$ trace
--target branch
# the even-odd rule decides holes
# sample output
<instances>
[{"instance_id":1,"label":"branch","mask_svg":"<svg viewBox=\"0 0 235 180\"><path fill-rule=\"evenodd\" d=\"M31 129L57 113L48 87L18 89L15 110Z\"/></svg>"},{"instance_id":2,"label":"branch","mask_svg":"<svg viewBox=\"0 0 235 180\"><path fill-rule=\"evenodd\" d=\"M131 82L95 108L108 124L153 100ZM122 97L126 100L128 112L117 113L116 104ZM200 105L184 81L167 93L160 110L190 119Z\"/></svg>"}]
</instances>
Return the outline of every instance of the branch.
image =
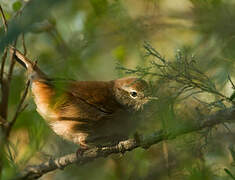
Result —
<instances>
[{"instance_id":1,"label":"branch","mask_svg":"<svg viewBox=\"0 0 235 180\"><path fill-rule=\"evenodd\" d=\"M7 48L5 48L4 51L2 58L2 60L0 72L0 83L3 84L3 76L5 63L7 55ZM8 27L7 21L5 17L5 15L1 6L0 4L0 11L2 19L3 25L4 25L4 29L5 33L7 33Z\"/></svg>"},{"instance_id":2,"label":"branch","mask_svg":"<svg viewBox=\"0 0 235 180\"><path fill-rule=\"evenodd\" d=\"M5 64L7 56L8 49L6 48L5 48L1 59L2 59L1 67L0 72L0 83L3 84L3 77Z\"/></svg>"},{"instance_id":3,"label":"branch","mask_svg":"<svg viewBox=\"0 0 235 180\"><path fill-rule=\"evenodd\" d=\"M10 88L12 76L15 63L14 56L14 51L11 55L10 60L10 66L8 71L8 75L7 78L3 78L1 79L2 81L2 85L1 89L2 93L2 99L0 103L0 114L2 117L3 118L7 120L8 103L9 99ZM15 39L14 46L15 47L17 39L16 41Z\"/></svg>"},{"instance_id":4,"label":"branch","mask_svg":"<svg viewBox=\"0 0 235 180\"><path fill-rule=\"evenodd\" d=\"M218 111L208 117L197 119L190 123L185 123L178 127L174 127L174 129L168 130L159 130L148 135L144 136L140 136L140 137L119 142L117 145L108 147L98 147L89 149L84 152L82 156L78 156L74 153L52 160L52 159L39 165L31 166L26 168L16 179L33 179L38 178L47 173L51 171L55 170L59 168L62 169L68 165L76 163L81 165L92 161L98 158L102 157L106 157L112 154L117 153L123 153L127 151L130 151L136 148L140 147L144 148L148 148L152 145L157 144L165 140L170 140L184 134L200 131L204 128L212 128L213 126L227 122L235 122L235 107L230 108Z\"/></svg>"},{"instance_id":5,"label":"branch","mask_svg":"<svg viewBox=\"0 0 235 180\"><path fill-rule=\"evenodd\" d=\"M23 94L18 105L15 113L12 120L8 125L6 129L6 138L8 138L10 134L11 130L15 123L20 113L24 110L26 106L23 106L23 104L26 98L30 84L30 80L28 80L26 84L26 86ZM23 33L22 36L22 44L24 51L24 55L26 55L27 51L25 44L24 35ZM11 60L15 62L14 59L15 54L15 50L11 51L12 49L10 50L11 52L12 58ZM14 45L13 47L15 47ZM13 65L14 67L14 64Z\"/></svg>"},{"instance_id":6,"label":"branch","mask_svg":"<svg viewBox=\"0 0 235 180\"><path fill-rule=\"evenodd\" d=\"M9 69L8 68L8 73L6 77L4 75L4 70L7 56L8 48L4 46L4 50L3 55L1 59L2 60L1 64L0 73L1 96L0 103L0 177L1 175L3 170L4 164L3 155L4 157L4 147L7 142L8 142L8 138L12 128L18 116L22 110L22 106L25 99L28 91L29 83L28 83L22 98L21 99L18 106L12 121L9 124L7 120L8 106L10 87L12 77L15 63L14 57L14 53L16 52L11 53ZM7 36L8 30L8 23L3 10L0 4L0 12L2 19L2 20L4 27L5 33ZM17 40L17 36L14 40L13 45L15 48ZM24 52L26 53L24 40L24 36L23 38L22 37L23 41Z\"/></svg>"},{"instance_id":7,"label":"branch","mask_svg":"<svg viewBox=\"0 0 235 180\"><path fill-rule=\"evenodd\" d=\"M29 79L26 84L26 87L23 94L17 107L16 111L12 120L7 127L6 132L6 137L9 137L11 130L17 119L20 113L24 110L25 106L23 106L23 104L27 95L30 84L30 83Z\"/></svg>"},{"instance_id":8,"label":"branch","mask_svg":"<svg viewBox=\"0 0 235 180\"><path fill-rule=\"evenodd\" d=\"M7 33L8 27L7 21L5 15L1 6L0 4L0 11L2 19L3 25L4 25L4 29L5 33Z\"/></svg>"},{"instance_id":9,"label":"branch","mask_svg":"<svg viewBox=\"0 0 235 180\"><path fill-rule=\"evenodd\" d=\"M24 33L22 33L22 41L23 51L23 55L26 55L27 53L27 49L25 43Z\"/></svg>"},{"instance_id":10,"label":"branch","mask_svg":"<svg viewBox=\"0 0 235 180\"><path fill-rule=\"evenodd\" d=\"M0 116L2 116L1 120L5 119L6 121L7 117L7 108L5 108L6 104L6 100L7 96L6 93L7 89L6 84L7 84L3 77L5 64L7 56L7 48L5 48L3 53L1 66L0 73L0 80L1 86L2 98L4 94L6 98L4 99L3 97L2 100L0 102ZM3 26L4 24L4 29L5 33L7 33L8 27L7 21L5 17L5 15L1 6L0 4L0 13L2 18Z\"/></svg>"}]
</instances>

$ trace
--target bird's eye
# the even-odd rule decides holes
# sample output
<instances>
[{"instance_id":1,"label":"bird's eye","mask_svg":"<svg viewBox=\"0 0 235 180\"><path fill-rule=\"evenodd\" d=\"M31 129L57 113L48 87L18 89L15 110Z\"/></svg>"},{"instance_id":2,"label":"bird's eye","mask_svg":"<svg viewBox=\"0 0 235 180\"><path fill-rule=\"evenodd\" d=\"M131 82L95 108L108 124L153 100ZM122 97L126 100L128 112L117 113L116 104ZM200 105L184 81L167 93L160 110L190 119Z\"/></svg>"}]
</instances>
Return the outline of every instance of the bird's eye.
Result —
<instances>
[{"instance_id":1,"label":"bird's eye","mask_svg":"<svg viewBox=\"0 0 235 180\"><path fill-rule=\"evenodd\" d=\"M137 96L137 92L135 91L131 91L130 94L131 97L136 98Z\"/></svg>"}]
</instances>

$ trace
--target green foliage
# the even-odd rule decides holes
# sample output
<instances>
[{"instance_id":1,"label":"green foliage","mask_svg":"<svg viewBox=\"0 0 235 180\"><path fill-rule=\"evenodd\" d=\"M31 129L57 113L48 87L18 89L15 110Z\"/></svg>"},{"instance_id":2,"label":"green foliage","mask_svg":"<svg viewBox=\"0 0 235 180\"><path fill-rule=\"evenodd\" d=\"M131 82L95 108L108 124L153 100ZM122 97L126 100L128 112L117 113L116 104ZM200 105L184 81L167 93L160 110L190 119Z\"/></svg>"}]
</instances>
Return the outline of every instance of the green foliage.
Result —
<instances>
[{"instance_id":1,"label":"green foliage","mask_svg":"<svg viewBox=\"0 0 235 180\"><path fill-rule=\"evenodd\" d=\"M196 166L189 170L190 175L189 175L187 179L190 180L197 180L201 179L206 180L213 180L215 177L211 171L211 170L205 167L201 167L201 165L196 165Z\"/></svg>"},{"instance_id":2,"label":"green foliage","mask_svg":"<svg viewBox=\"0 0 235 180\"><path fill-rule=\"evenodd\" d=\"M17 1L13 3L12 7L14 11L19 11L21 9L22 5L23 4L19 1Z\"/></svg>"},{"instance_id":3,"label":"green foliage","mask_svg":"<svg viewBox=\"0 0 235 180\"><path fill-rule=\"evenodd\" d=\"M101 16L104 15L108 8L108 4L107 0L90 0L90 2L93 8L95 13L97 16Z\"/></svg>"}]
</instances>

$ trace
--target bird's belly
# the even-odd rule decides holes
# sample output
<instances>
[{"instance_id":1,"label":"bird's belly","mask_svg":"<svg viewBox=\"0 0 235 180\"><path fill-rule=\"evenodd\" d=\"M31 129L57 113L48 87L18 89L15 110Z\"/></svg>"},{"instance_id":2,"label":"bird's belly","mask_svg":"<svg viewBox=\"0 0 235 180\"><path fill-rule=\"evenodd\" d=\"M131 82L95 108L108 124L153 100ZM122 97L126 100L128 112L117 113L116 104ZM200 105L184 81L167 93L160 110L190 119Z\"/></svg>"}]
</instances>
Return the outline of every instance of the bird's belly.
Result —
<instances>
[{"instance_id":1,"label":"bird's belly","mask_svg":"<svg viewBox=\"0 0 235 180\"><path fill-rule=\"evenodd\" d=\"M67 140L71 141L75 143L80 143L81 139L84 135L85 133L78 131L73 131L74 126L76 126L77 122L73 121L56 121L49 123L50 126L56 134L62 137Z\"/></svg>"},{"instance_id":2,"label":"bird's belly","mask_svg":"<svg viewBox=\"0 0 235 180\"><path fill-rule=\"evenodd\" d=\"M105 122L99 122L94 128L89 134L87 138L87 143L98 145L114 144L120 141L125 139L134 132L138 123L137 123L136 119L133 118L133 116L128 116L124 115L126 116L117 116L120 118L113 117L113 119L108 119L103 121Z\"/></svg>"},{"instance_id":3,"label":"bird's belly","mask_svg":"<svg viewBox=\"0 0 235 180\"><path fill-rule=\"evenodd\" d=\"M49 106L51 105L41 104L37 104L36 102L37 106L37 111L45 120L50 121L56 120L58 117L58 116Z\"/></svg>"}]
</instances>

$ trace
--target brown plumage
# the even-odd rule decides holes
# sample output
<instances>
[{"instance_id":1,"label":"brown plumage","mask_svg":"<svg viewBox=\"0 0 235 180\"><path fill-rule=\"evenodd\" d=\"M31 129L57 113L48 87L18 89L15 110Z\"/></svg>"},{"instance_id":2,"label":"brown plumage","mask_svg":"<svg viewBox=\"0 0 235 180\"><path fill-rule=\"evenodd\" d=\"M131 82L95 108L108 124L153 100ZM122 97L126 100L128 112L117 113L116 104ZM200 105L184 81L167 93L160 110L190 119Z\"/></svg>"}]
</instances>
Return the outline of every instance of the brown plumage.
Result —
<instances>
[{"instance_id":1,"label":"brown plumage","mask_svg":"<svg viewBox=\"0 0 235 180\"><path fill-rule=\"evenodd\" d=\"M11 47L10 50L15 52L16 60L26 67L32 84L32 91L38 112L50 125L54 131L56 133L66 139L79 144L83 147L88 147L92 145L101 145L109 143L113 143L120 140L124 137L127 137L134 128L135 130L135 114L142 108L144 104L148 102L148 97L145 96L148 92L148 87L146 82L137 78L131 77L123 78L110 81L66 81L66 82L49 79L37 66L37 65L27 58L17 50Z\"/></svg>"}]
</instances>

